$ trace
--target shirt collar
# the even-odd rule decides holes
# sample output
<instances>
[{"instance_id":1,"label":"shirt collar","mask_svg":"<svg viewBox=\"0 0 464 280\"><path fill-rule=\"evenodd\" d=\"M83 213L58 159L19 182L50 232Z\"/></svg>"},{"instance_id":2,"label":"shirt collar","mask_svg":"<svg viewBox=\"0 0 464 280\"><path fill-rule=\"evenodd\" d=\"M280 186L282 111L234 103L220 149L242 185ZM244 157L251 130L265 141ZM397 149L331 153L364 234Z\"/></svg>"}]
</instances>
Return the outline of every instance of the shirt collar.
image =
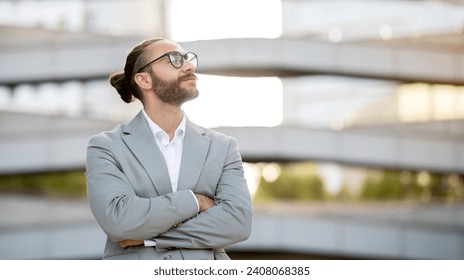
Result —
<instances>
[{"instance_id":1,"label":"shirt collar","mask_svg":"<svg viewBox=\"0 0 464 280\"><path fill-rule=\"evenodd\" d=\"M143 114L149 125L151 131L157 142L158 141L159 141L158 135L162 134L167 136L166 132L163 130L154 122L151 119L143 109ZM182 141L185 135L186 125L186 116L184 112L183 116L181 121L175 132L173 141L177 137L181 136ZM168 143L163 143L166 144Z\"/></svg>"}]
</instances>

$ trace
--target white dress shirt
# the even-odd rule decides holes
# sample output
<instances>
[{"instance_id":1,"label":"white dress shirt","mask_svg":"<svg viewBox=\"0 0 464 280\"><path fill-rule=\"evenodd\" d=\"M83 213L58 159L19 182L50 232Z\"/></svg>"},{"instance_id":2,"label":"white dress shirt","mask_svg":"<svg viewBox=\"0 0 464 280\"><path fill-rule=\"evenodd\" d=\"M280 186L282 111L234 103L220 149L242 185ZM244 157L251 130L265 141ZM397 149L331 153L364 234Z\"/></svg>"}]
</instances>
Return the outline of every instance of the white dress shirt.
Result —
<instances>
[{"instance_id":1,"label":"white dress shirt","mask_svg":"<svg viewBox=\"0 0 464 280\"><path fill-rule=\"evenodd\" d=\"M154 122L151 120L143 109L144 118L145 117L153 134L155 140L159 148L163 155L167 165L173 193L177 191L177 184L179 175L180 167L182 156L182 152L185 133L186 125L186 116L184 113L182 119L174 134L174 138L170 141L168 134L163 130ZM144 240L145 246L156 246L155 241L151 240ZM191 192L193 196L196 201L196 198L193 192ZM199 205L197 200L198 212L199 210Z\"/></svg>"},{"instance_id":2,"label":"white dress shirt","mask_svg":"<svg viewBox=\"0 0 464 280\"><path fill-rule=\"evenodd\" d=\"M182 151L185 132L186 122L186 117L184 113L182 120L176 130L174 136L174 138L170 141L168 134L149 118L145 111L143 111L145 117L155 138L157 144L163 155L167 165L171 182L173 192L177 192L177 183L179 174L180 166L182 155Z\"/></svg>"}]
</instances>

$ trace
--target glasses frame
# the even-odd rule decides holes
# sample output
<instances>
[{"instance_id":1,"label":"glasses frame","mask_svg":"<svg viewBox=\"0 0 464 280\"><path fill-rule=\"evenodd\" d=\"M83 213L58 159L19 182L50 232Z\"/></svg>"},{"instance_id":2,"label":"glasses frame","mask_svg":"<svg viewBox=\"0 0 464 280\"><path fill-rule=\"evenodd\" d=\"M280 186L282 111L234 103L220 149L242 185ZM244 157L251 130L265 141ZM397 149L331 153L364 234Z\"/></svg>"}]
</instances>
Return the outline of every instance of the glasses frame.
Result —
<instances>
[{"instance_id":1,"label":"glasses frame","mask_svg":"<svg viewBox=\"0 0 464 280\"><path fill-rule=\"evenodd\" d=\"M182 54L178 51L171 51L162 55L146 64L137 71L136 73L139 73L148 66L153 63L165 57L168 57L169 59L170 64L175 68L178 69L182 67L183 67L185 59L186 60L187 60L190 62L195 59L196 59L197 63L196 62L195 69L198 65L198 57L195 53L191 52L188 52L184 54ZM181 65L179 67L175 66L173 62L172 63L171 54L176 53L178 53L179 54L181 59L180 62ZM188 60L188 59L189 54L193 54L194 56L192 59Z\"/></svg>"}]
</instances>

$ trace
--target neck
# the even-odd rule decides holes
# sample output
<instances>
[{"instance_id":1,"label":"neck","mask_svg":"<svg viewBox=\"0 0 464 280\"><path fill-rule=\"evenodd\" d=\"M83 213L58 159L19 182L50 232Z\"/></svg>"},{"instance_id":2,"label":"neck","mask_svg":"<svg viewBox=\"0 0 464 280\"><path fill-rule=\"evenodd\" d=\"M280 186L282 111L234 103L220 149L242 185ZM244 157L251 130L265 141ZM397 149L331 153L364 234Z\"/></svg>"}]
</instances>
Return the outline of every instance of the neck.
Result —
<instances>
[{"instance_id":1,"label":"neck","mask_svg":"<svg viewBox=\"0 0 464 280\"><path fill-rule=\"evenodd\" d=\"M162 104L162 106L156 106L156 104L151 105L153 106L148 106L144 105L144 109L147 114L150 118L155 123L168 134L171 140L173 139L175 131L179 125L182 120L183 116L183 112L180 106L175 106L167 104Z\"/></svg>"}]
</instances>

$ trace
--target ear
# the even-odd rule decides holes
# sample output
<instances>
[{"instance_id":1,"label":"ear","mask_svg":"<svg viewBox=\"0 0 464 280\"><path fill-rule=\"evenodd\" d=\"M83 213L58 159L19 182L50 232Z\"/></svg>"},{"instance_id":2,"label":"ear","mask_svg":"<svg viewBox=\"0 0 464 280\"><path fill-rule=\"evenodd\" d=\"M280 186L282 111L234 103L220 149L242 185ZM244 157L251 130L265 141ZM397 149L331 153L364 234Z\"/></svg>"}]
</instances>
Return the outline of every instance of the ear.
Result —
<instances>
[{"instance_id":1,"label":"ear","mask_svg":"<svg viewBox=\"0 0 464 280\"><path fill-rule=\"evenodd\" d=\"M134 77L134 79L137 84L140 88L147 89L151 89L152 87L152 81L150 76L149 73L145 72L140 72L142 73L137 73Z\"/></svg>"}]
</instances>

